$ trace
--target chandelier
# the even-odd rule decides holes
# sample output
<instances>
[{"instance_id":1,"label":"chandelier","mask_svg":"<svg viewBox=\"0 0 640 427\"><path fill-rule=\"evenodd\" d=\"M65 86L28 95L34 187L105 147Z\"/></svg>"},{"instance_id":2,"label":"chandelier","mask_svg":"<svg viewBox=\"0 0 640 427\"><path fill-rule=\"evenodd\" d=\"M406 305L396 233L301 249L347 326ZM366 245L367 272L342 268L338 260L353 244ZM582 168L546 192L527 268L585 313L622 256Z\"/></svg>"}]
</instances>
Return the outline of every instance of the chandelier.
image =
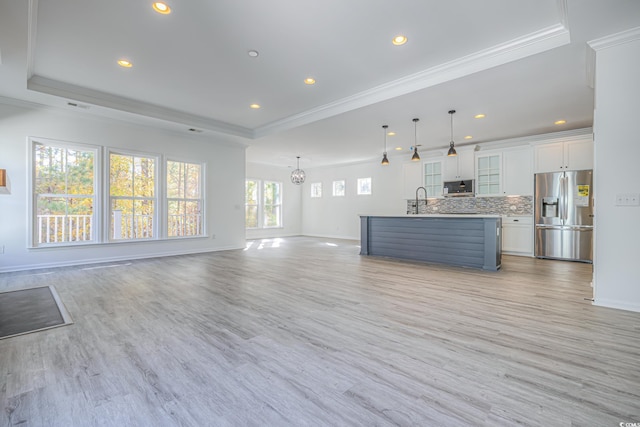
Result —
<instances>
[{"instance_id":1,"label":"chandelier","mask_svg":"<svg viewBox=\"0 0 640 427\"><path fill-rule=\"evenodd\" d=\"M299 167L299 162L300 156L297 156L297 167L291 174L291 182L296 185L299 185L304 183L306 176L305 172L301 169Z\"/></svg>"}]
</instances>

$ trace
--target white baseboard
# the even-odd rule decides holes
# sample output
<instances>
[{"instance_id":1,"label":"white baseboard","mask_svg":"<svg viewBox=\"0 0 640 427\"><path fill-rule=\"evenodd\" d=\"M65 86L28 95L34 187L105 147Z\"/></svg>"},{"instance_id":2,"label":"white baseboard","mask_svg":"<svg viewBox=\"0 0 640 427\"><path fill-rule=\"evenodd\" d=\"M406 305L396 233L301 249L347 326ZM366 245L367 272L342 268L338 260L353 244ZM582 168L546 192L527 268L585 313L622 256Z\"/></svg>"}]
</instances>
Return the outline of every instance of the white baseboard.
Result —
<instances>
[{"instance_id":1,"label":"white baseboard","mask_svg":"<svg viewBox=\"0 0 640 427\"><path fill-rule=\"evenodd\" d=\"M183 251L166 251L153 253L149 253L138 256L133 256L129 255L125 256L104 257L91 259L86 259L74 261L68 261L49 263L28 264L8 267L4 267L0 268L0 273L15 272L29 270L35 270L82 265L86 265L126 261L140 259L158 258L163 257L183 255L223 251L230 250L244 249L244 246L232 246L228 247L223 247L212 249L212 248Z\"/></svg>"},{"instance_id":2,"label":"white baseboard","mask_svg":"<svg viewBox=\"0 0 640 427\"><path fill-rule=\"evenodd\" d=\"M340 235L310 234L302 234L302 236L320 238L334 239L347 240L355 240L360 241L360 236L358 235L357 237Z\"/></svg>"},{"instance_id":3,"label":"white baseboard","mask_svg":"<svg viewBox=\"0 0 640 427\"><path fill-rule=\"evenodd\" d=\"M618 309L637 312L640 312L640 304L630 303L623 301L603 299L602 298L593 300L593 305L603 307Z\"/></svg>"}]
</instances>

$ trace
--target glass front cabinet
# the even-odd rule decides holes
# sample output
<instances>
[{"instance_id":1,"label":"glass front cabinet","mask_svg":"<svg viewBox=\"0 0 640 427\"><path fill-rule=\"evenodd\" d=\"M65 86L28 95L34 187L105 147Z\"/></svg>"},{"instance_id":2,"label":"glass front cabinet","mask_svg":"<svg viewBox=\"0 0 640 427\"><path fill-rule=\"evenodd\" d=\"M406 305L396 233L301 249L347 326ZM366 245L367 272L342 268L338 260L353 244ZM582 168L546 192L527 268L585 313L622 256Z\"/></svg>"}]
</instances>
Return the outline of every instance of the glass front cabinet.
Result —
<instances>
[{"instance_id":1,"label":"glass front cabinet","mask_svg":"<svg viewBox=\"0 0 640 427\"><path fill-rule=\"evenodd\" d=\"M476 171L476 196L501 196L502 195L502 153L497 153L495 154L488 154L478 155L476 160L477 164Z\"/></svg>"}]
</instances>

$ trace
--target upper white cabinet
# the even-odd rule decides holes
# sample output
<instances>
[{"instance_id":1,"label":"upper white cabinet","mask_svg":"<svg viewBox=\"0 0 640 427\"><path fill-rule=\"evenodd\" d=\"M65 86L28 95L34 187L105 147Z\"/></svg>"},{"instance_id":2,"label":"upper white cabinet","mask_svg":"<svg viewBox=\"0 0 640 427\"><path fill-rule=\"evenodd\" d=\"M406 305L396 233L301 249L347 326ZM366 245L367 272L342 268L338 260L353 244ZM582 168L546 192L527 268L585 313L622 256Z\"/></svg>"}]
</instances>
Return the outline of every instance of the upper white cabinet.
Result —
<instances>
[{"instance_id":1,"label":"upper white cabinet","mask_svg":"<svg viewBox=\"0 0 640 427\"><path fill-rule=\"evenodd\" d=\"M417 188L424 185L422 176L422 162L407 162L402 164L403 180L403 199L415 199L415 193Z\"/></svg>"},{"instance_id":2,"label":"upper white cabinet","mask_svg":"<svg viewBox=\"0 0 640 427\"><path fill-rule=\"evenodd\" d=\"M501 150L493 150L476 154L476 196L502 196L515 195L528 196L533 194L533 154L531 146L523 146L519 147L509 148Z\"/></svg>"},{"instance_id":3,"label":"upper white cabinet","mask_svg":"<svg viewBox=\"0 0 640 427\"><path fill-rule=\"evenodd\" d=\"M503 195L515 195L528 196L533 195L533 152L532 147L528 147L508 149L503 151Z\"/></svg>"},{"instance_id":4,"label":"upper white cabinet","mask_svg":"<svg viewBox=\"0 0 640 427\"><path fill-rule=\"evenodd\" d=\"M594 146L592 138L584 138L573 140L539 145L535 146L535 172L551 172L569 170L578 170L593 169Z\"/></svg>"},{"instance_id":5,"label":"upper white cabinet","mask_svg":"<svg viewBox=\"0 0 640 427\"><path fill-rule=\"evenodd\" d=\"M476 196L502 196L502 155L501 151L496 153L478 154L476 158L477 162L476 173Z\"/></svg>"},{"instance_id":6,"label":"upper white cabinet","mask_svg":"<svg viewBox=\"0 0 640 427\"><path fill-rule=\"evenodd\" d=\"M458 156L445 156L444 161L444 167L443 180L446 181L473 179L474 175L474 150L475 146L471 147L462 147L457 149Z\"/></svg>"}]
</instances>

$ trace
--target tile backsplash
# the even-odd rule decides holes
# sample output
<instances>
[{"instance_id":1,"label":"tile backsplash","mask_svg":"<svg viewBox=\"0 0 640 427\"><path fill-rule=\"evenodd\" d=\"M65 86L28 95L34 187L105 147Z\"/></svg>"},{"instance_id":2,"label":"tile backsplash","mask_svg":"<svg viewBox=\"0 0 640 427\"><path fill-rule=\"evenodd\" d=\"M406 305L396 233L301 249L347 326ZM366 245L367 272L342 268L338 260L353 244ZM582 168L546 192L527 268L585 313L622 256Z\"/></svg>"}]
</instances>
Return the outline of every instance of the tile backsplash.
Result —
<instances>
[{"instance_id":1,"label":"tile backsplash","mask_svg":"<svg viewBox=\"0 0 640 427\"><path fill-rule=\"evenodd\" d=\"M427 204L424 200L419 200L418 207L418 213L423 214L473 213L478 214L515 215L533 215L533 196L512 196L510 197L463 197L436 199L429 199ZM413 214L416 212L416 200L407 200L407 214Z\"/></svg>"}]
</instances>

